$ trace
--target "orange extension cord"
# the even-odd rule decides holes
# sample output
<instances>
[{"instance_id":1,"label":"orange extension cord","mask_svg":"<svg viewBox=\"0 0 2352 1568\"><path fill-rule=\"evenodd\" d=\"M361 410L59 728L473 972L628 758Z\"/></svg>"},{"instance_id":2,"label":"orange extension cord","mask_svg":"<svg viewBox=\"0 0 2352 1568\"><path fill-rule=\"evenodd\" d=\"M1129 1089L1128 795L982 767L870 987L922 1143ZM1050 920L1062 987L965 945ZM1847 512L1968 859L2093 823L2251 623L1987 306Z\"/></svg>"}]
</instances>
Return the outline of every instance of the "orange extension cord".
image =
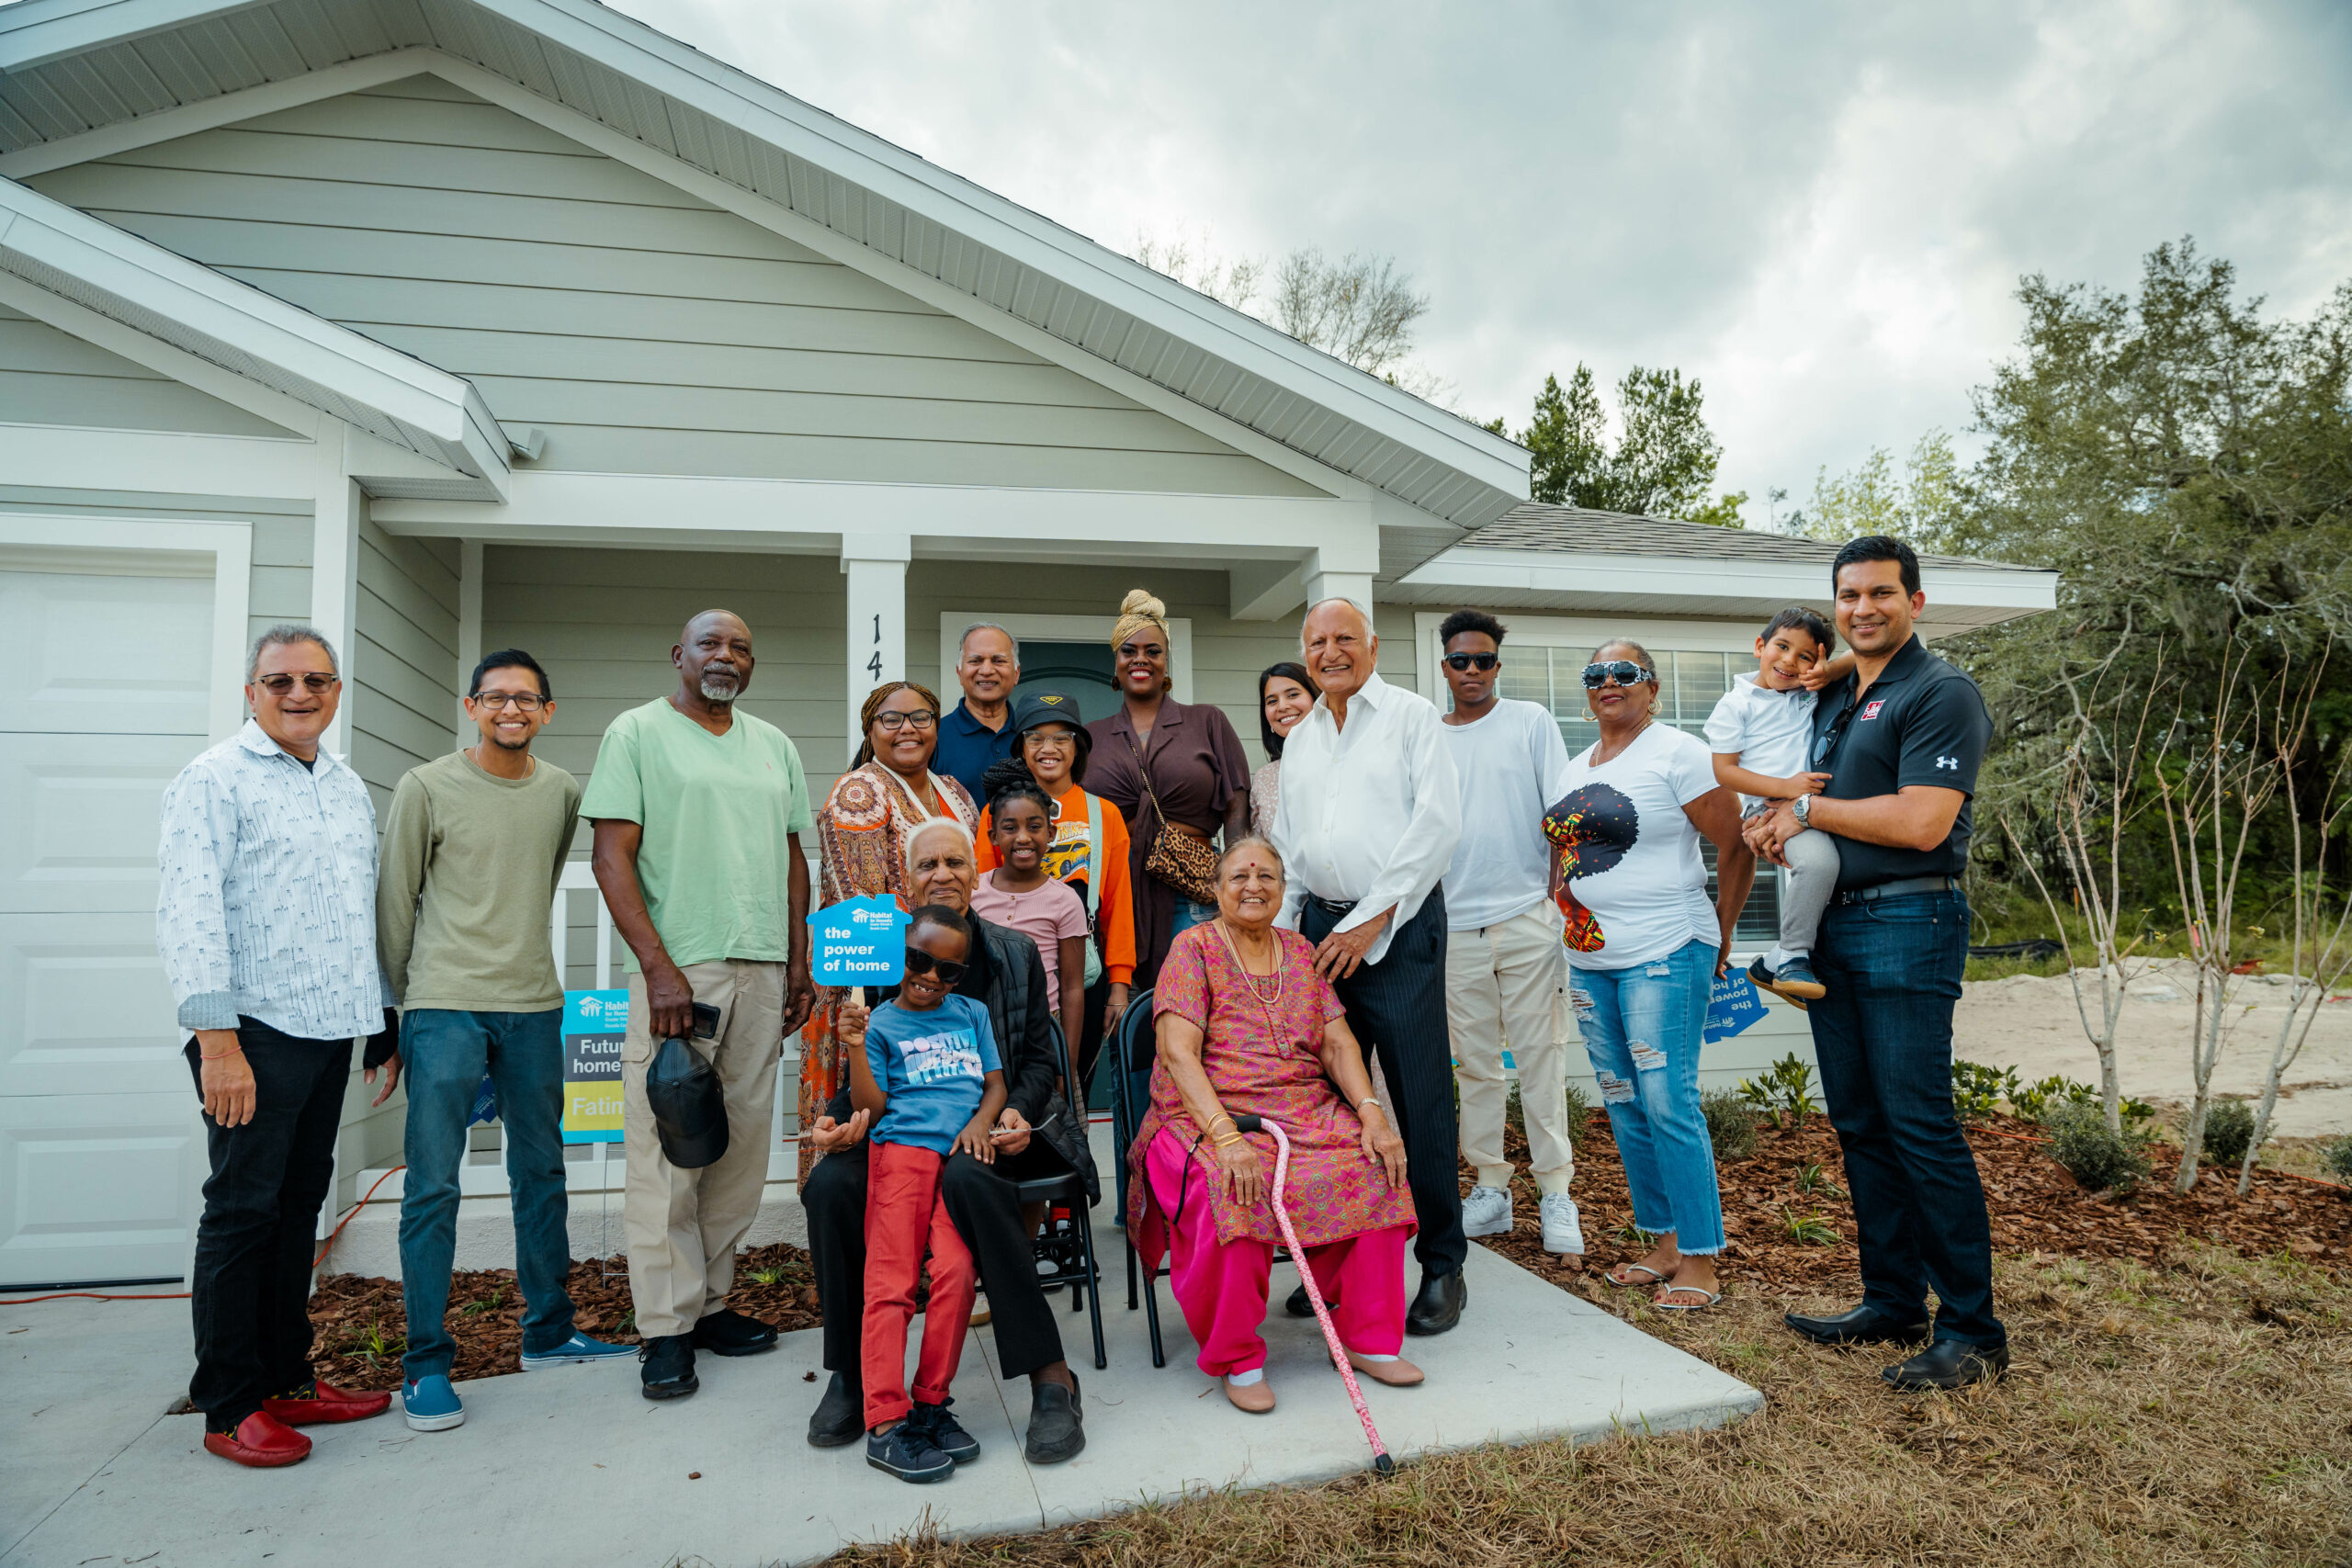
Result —
<instances>
[{"instance_id":1,"label":"orange extension cord","mask_svg":"<svg viewBox=\"0 0 2352 1568\"><path fill-rule=\"evenodd\" d=\"M31 1297L0 1299L0 1305L16 1305L63 1299L94 1299L103 1301L150 1301L188 1299L190 1292L149 1294L113 1294L86 1292L62 1292ZM385 1170L356 1205L338 1222L313 1261L313 1269L322 1264L335 1241L353 1217L373 1199L376 1192L389 1177L406 1168L403 1164Z\"/></svg>"}]
</instances>

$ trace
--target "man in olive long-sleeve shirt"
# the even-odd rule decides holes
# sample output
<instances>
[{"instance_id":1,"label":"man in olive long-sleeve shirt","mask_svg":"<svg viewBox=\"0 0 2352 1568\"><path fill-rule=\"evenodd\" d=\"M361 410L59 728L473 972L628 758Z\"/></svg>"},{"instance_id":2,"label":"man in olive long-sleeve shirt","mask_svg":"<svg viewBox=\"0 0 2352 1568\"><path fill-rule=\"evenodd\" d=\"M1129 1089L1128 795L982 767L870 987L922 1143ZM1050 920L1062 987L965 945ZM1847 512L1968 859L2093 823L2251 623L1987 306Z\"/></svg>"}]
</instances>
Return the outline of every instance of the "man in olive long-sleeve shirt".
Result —
<instances>
[{"instance_id":1,"label":"man in olive long-sleeve shirt","mask_svg":"<svg viewBox=\"0 0 2352 1568\"><path fill-rule=\"evenodd\" d=\"M407 1332L402 1403L409 1426L424 1432L460 1425L464 1409L449 1381L456 1347L445 1325L467 1127L485 1072L494 1083L504 1129L519 1282L525 1303L520 1363L528 1370L627 1356L628 1349L578 1334L565 1283L571 1267L561 1140L563 988L551 951L549 907L576 827L582 788L571 774L531 755L530 743L554 711L546 673L526 652L491 653L474 671L465 706L481 732L478 744L413 769L400 781L386 822L378 883L378 935L387 977L403 1010L401 1046L377 1102L404 1068L409 1096L400 1244Z\"/></svg>"}]
</instances>

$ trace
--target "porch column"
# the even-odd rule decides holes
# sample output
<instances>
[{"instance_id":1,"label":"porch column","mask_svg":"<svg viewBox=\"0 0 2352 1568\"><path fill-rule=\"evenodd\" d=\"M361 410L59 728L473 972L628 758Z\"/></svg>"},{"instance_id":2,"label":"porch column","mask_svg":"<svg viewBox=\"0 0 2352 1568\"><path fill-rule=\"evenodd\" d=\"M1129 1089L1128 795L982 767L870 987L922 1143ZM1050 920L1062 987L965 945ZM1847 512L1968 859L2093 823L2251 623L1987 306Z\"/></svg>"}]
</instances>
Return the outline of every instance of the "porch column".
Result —
<instances>
[{"instance_id":1,"label":"porch column","mask_svg":"<svg viewBox=\"0 0 2352 1568\"><path fill-rule=\"evenodd\" d=\"M359 484L343 470L340 440L322 444L322 476L314 494L311 624L331 641L339 661L343 688L336 717L321 739L322 748L348 762L353 750L353 715L358 701L356 634L358 535L368 502Z\"/></svg>"},{"instance_id":2,"label":"porch column","mask_svg":"<svg viewBox=\"0 0 2352 1568\"><path fill-rule=\"evenodd\" d=\"M1367 566L1326 549L1317 549L1301 567L1299 576L1305 591L1305 603L1308 607L1329 598L1345 598L1358 604L1369 615L1372 609L1374 573Z\"/></svg>"},{"instance_id":3,"label":"porch column","mask_svg":"<svg viewBox=\"0 0 2352 1568\"><path fill-rule=\"evenodd\" d=\"M855 754L861 739L857 717L866 697L877 683L905 678L905 587L911 537L902 534L844 536L840 562L846 578L846 702L844 770Z\"/></svg>"},{"instance_id":4,"label":"porch column","mask_svg":"<svg viewBox=\"0 0 2352 1568\"><path fill-rule=\"evenodd\" d=\"M454 681L458 698L454 717L456 742L461 748L473 744L479 738L478 728L465 712L463 698L468 694L469 677L483 654L481 622L484 545L479 538L459 541L458 617L457 668Z\"/></svg>"}]
</instances>

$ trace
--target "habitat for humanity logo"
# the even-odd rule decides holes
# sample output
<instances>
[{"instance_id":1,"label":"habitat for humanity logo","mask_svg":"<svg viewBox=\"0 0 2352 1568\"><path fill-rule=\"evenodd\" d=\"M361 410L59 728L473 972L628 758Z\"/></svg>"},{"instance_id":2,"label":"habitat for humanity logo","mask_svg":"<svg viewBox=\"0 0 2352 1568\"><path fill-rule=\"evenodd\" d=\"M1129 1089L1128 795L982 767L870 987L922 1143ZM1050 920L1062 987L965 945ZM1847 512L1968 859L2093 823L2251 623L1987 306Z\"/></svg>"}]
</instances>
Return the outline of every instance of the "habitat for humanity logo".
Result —
<instances>
[{"instance_id":1,"label":"habitat for humanity logo","mask_svg":"<svg viewBox=\"0 0 2352 1568\"><path fill-rule=\"evenodd\" d=\"M861 907L851 909L850 918L854 924L872 930L888 931L902 919L896 909L885 909Z\"/></svg>"}]
</instances>

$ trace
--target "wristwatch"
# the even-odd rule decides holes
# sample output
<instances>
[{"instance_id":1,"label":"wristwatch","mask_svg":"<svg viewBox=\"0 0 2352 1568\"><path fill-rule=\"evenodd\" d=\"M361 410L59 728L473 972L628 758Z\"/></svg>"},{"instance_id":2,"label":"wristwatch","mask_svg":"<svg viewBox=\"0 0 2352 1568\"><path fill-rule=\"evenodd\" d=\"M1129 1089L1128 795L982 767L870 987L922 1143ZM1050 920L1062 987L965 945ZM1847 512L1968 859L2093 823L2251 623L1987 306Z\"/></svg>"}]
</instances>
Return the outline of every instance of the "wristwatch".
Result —
<instances>
[{"instance_id":1,"label":"wristwatch","mask_svg":"<svg viewBox=\"0 0 2352 1568\"><path fill-rule=\"evenodd\" d=\"M1810 829L1809 815L1810 802L1813 797L1809 795L1802 795L1795 797L1792 804L1792 812L1801 828Z\"/></svg>"}]
</instances>

